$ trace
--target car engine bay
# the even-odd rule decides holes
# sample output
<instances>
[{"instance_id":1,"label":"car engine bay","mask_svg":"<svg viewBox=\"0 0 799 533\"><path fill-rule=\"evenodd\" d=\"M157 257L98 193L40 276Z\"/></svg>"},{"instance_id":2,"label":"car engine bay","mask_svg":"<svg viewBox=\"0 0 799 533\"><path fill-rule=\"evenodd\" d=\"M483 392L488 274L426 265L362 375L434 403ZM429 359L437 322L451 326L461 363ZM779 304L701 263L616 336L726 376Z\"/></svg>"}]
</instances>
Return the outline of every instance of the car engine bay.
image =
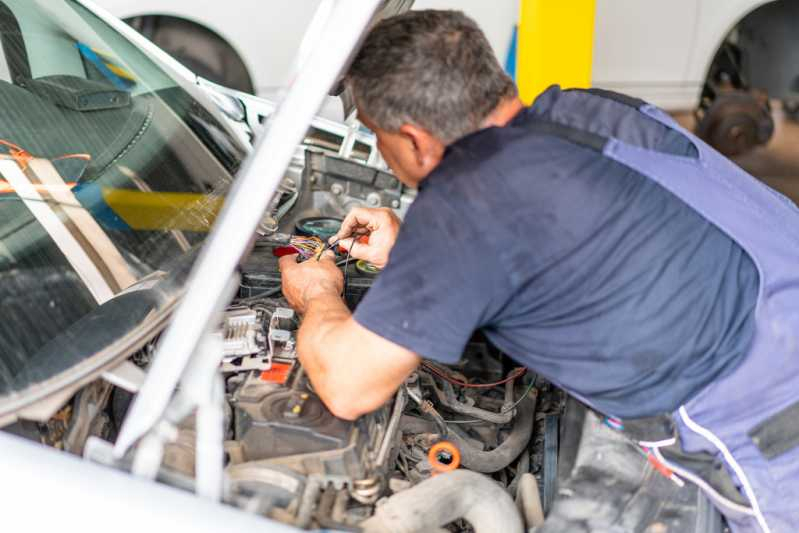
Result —
<instances>
[{"instance_id":1,"label":"car engine bay","mask_svg":"<svg viewBox=\"0 0 799 533\"><path fill-rule=\"evenodd\" d=\"M557 420L563 409L565 399L559 391L518 369L514 369L484 341L476 338L469 346L462 366L448 368L427 362L406 381L391 403L351 423L333 417L315 394L293 352L294 332L290 329L298 324L280 300L266 298L248 304L260 323L260 339L271 339L276 352L266 370L234 370L235 364L248 365L245 360L228 359L227 396L231 408L226 449L229 461L226 471L236 497L265 509L269 517L303 527L319 527L342 530L353 528L373 515L375 503L387 495L400 492L459 466L491 477L515 497L523 478L532 476L539 488L530 495L552 494L554 478L545 474L545 465L556 466L557 447L550 441L557 438ZM230 312L240 314L243 308L237 307ZM193 464L192 458L184 458L184 464ZM268 358L265 351L255 357Z\"/></svg>"},{"instance_id":2,"label":"car engine bay","mask_svg":"<svg viewBox=\"0 0 799 533\"><path fill-rule=\"evenodd\" d=\"M478 334L470 341L461 364L449 368L426 360L387 405L352 422L336 418L319 399L296 357L296 336L301 320L282 298L277 256L301 234L308 238L321 237L354 206L388 207L401 215L413 199L392 175L382 170L308 149L293 163L250 253L241 265L241 286L219 325L223 355L220 371L224 379L224 452L226 484L224 502L303 529L368 530L378 504L451 470L466 469L504 488L506 506L520 525L513 498L522 493L541 507L541 493L548 505L554 495L554 471L557 460L558 419L565 404L565 394L516 365ZM135 394L99 379L84 388L47 423L19 421L10 430L72 453L87 454L92 437L114 442ZM158 480L193 491L197 454L197 421L192 414L181 421L165 445ZM345 271L345 301L354 310L380 271L341 255L339 264ZM149 367L157 342L156 338L130 359L143 371ZM463 521L452 530L469 530ZM116 466L130 469L130 460Z\"/></svg>"},{"instance_id":3,"label":"car engine bay","mask_svg":"<svg viewBox=\"0 0 799 533\"><path fill-rule=\"evenodd\" d=\"M400 213L410 203L397 179L385 172L309 150L302 170L293 177L298 199L288 190L274 208L280 231L262 235L242 267L242 281L238 296L224 317L224 331L226 394L230 408L225 447L232 499L238 505L258 509L268 517L300 527L342 530L383 530L372 523L377 505L442 473L461 468L475 473L506 489L508 507L518 517L512 499L521 494L544 512L540 493L550 502L554 493L559 418L565 406L565 394L512 362L477 333L469 344L460 365L447 367L426 360L387 405L352 422L335 418L315 394L296 357L296 332L301 321L281 297L277 254L292 242L292 232L327 238L332 230L319 222L340 220L354 206L389 207ZM345 271L345 301L353 310L380 273L341 254L339 264ZM174 464L193 465L193 457L176 454ZM285 202L292 203L291 217L279 216ZM424 527L447 524L438 516ZM453 530L469 530L465 522L452 524Z\"/></svg>"},{"instance_id":4,"label":"car engine bay","mask_svg":"<svg viewBox=\"0 0 799 533\"><path fill-rule=\"evenodd\" d=\"M300 237L324 241L337 221L355 206L388 207L401 215L413 199L392 175L379 169L307 149L292 166L262 225L250 254L240 265L240 286L218 325L223 355L219 369L225 388L221 421L224 455L223 503L302 529L348 531L527 531L563 531L543 524L589 523L599 517L612 523L634 508L618 502L633 501L640 490L634 481L615 490L612 476L597 468L597 462L611 464L614 452L635 478L640 469L661 493L671 495L675 488L662 476L650 476L652 469L622 438L604 435L613 430L558 388L516 364L476 332L457 366L424 361L386 405L352 422L334 417L315 393L297 357L296 342L301 319L281 296L278 256ZM130 454L121 461L97 459L96 442L114 443L135 394L99 378L82 389L47 423L21 420L6 430L129 472L135 459ZM198 416L191 414L178 422L166 440L156 480L192 492L198 484ZM680 491L679 513L656 498L638 499L640 524L659 518L675 528L699 515L702 499L696 504L696 492ZM344 301L354 310L380 272L341 253L337 262L345 273ZM157 337L129 359L143 373L151 366ZM590 503L579 508L555 505L558 491ZM595 442L585 438L586 432L603 437ZM621 439L608 448L607 438ZM598 494L595 487L612 488Z\"/></svg>"}]
</instances>

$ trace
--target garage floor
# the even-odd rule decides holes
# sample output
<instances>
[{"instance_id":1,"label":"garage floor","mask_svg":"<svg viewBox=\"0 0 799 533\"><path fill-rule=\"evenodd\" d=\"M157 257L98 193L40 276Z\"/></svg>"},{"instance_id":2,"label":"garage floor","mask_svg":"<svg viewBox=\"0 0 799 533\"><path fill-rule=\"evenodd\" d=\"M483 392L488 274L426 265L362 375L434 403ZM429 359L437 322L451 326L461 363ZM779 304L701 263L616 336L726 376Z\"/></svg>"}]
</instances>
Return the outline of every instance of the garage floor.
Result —
<instances>
[{"instance_id":1,"label":"garage floor","mask_svg":"<svg viewBox=\"0 0 799 533\"><path fill-rule=\"evenodd\" d=\"M734 158L736 162L749 172L789 197L799 205L799 123L786 119L779 102L774 102L772 105L775 124L775 133L771 140L766 146L758 148L742 156ZM692 127L694 123L693 116L689 113L675 115L676 119L685 127Z\"/></svg>"}]
</instances>

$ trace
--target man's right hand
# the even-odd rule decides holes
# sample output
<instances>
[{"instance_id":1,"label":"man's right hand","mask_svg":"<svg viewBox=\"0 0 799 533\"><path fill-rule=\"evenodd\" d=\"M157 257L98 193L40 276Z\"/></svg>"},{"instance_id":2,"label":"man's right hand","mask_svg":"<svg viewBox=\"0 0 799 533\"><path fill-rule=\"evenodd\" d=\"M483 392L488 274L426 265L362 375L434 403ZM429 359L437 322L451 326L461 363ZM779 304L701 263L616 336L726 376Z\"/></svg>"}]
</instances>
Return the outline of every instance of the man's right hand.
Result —
<instances>
[{"instance_id":1,"label":"man's right hand","mask_svg":"<svg viewBox=\"0 0 799 533\"><path fill-rule=\"evenodd\" d=\"M388 262L389 254L395 242L402 222L390 208L355 208L345 218L337 235L331 238L330 242L341 238L339 245L348 250L354 258L364 260L381 269L385 267ZM352 235L368 234L368 244L356 240L354 247Z\"/></svg>"}]
</instances>

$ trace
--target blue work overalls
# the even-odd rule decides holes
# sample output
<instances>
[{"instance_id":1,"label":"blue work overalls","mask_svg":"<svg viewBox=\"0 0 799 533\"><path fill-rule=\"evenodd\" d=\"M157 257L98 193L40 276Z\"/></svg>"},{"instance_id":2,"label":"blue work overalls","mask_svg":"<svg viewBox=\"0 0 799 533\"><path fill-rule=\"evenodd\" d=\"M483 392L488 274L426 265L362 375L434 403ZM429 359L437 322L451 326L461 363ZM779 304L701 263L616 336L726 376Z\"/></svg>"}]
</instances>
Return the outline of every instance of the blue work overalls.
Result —
<instances>
[{"instance_id":1,"label":"blue work overalls","mask_svg":"<svg viewBox=\"0 0 799 533\"><path fill-rule=\"evenodd\" d=\"M680 127L672 118L653 106L619 95L596 91L580 98L609 98L636 108L638 112L683 135L694 144L698 157L688 157L653 151L610 137L604 137L571 124L544 122L537 127L543 133L555 134L601 151L604 155L648 177L675 195L738 243L754 261L759 275L759 289L754 316L756 322L754 338L746 359L730 375L716 380L670 415L672 426L676 431L670 436L657 434L639 440L682 478L697 483L726 517L735 533L755 531L787 532L799 531L799 208L789 200L751 176L702 141ZM724 495L689 467L663 453L665 449L677 446L687 454L709 454L726 468L726 473L737 491L735 499Z\"/></svg>"}]
</instances>

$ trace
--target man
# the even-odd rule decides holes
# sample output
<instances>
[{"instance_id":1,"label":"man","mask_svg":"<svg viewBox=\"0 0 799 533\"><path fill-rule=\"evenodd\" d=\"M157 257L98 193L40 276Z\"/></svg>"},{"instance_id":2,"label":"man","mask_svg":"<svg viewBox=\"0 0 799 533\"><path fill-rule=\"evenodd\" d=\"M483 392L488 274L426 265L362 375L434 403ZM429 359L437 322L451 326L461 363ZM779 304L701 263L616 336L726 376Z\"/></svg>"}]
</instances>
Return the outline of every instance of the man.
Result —
<instances>
[{"instance_id":1,"label":"man","mask_svg":"<svg viewBox=\"0 0 799 533\"><path fill-rule=\"evenodd\" d=\"M341 300L342 277L331 258L297 264L292 257L281 259L285 297L304 316L298 342L299 356L318 393L335 415L351 420L386 403L423 357L454 364L475 329L481 329L501 350L605 414L622 417L663 461L685 478L700 483L737 531L789 531L799 524L799 463L796 445L799 441L799 274L799 210L680 128L659 110L631 98L601 91L563 91L553 86L525 109L475 23L458 12L418 11L381 22L370 32L352 66L348 78L363 123L377 134L379 149L399 180L420 190L402 225L389 210L355 210L345 219L339 237L369 231L368 245L345 240L353 255L385 268L353 316ZM714 459L725 465L724 476L713 470ZM692 470L677 459L691 457Z\"/></svg>"}]
</instances>

